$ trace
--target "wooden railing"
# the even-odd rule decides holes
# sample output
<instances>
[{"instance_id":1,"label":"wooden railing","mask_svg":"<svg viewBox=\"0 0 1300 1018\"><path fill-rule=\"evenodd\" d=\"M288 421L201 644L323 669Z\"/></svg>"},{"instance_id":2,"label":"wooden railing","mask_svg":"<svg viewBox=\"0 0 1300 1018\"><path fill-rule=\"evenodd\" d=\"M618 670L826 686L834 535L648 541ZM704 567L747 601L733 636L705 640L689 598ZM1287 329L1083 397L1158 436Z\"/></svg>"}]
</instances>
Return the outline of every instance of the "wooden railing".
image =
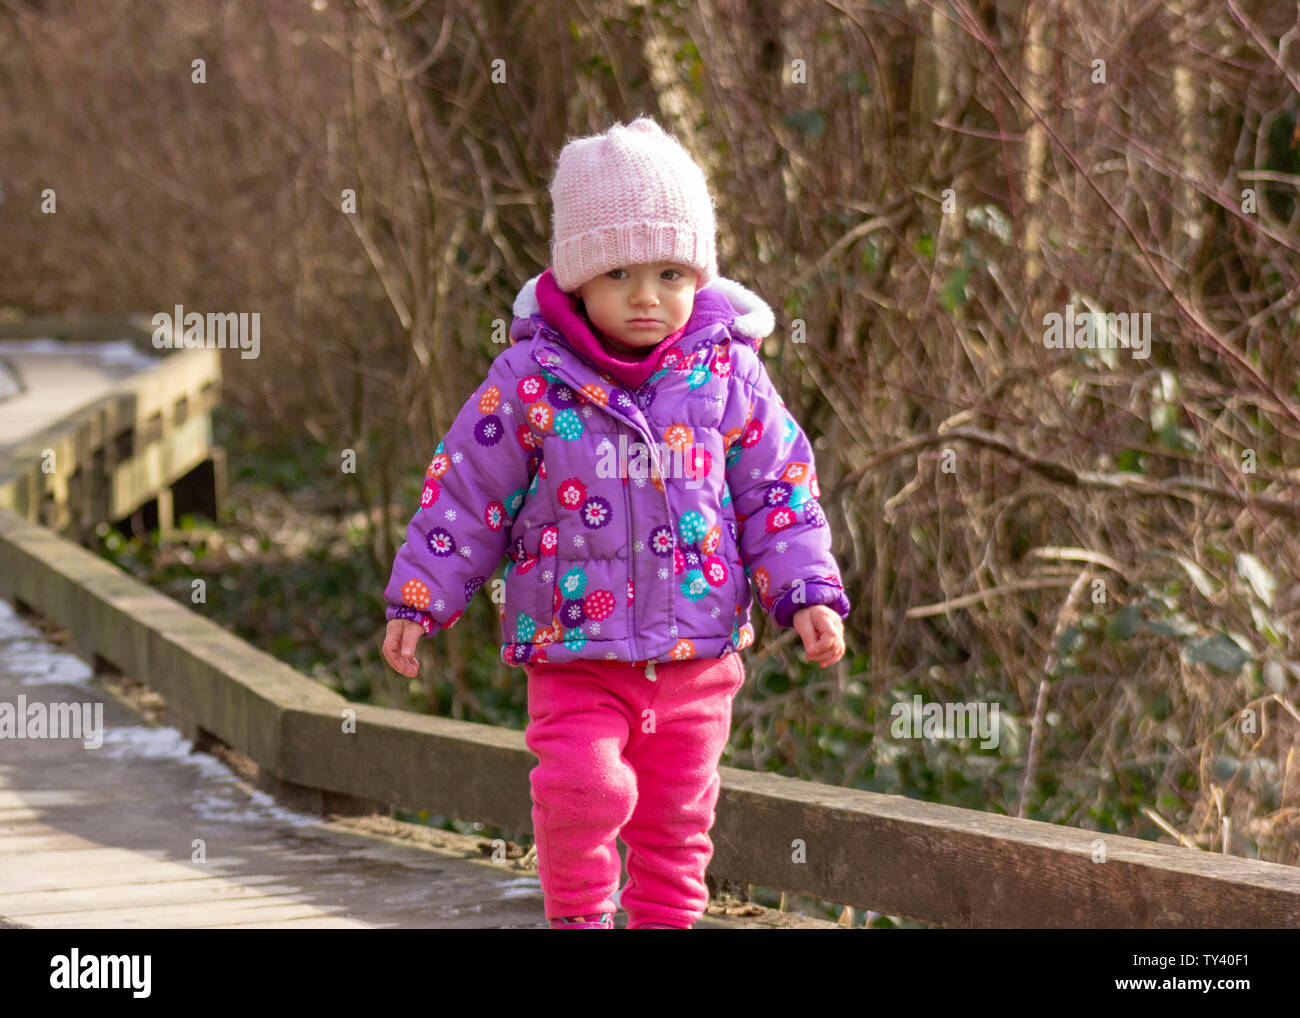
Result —
<instances>
[{"instance_id":1,"label":"wooden railing","mask_svg":"<svg viewBox=\"0 0 1300 1018\"><path fill-rule=\"evenodd\" d=\"M67 416L9 449L0 462L0 506L85 543L98 523L124 521L148 507L144 526L171 530L176 512L195 508L214 518L224 498L225 470L223 451L213 445L211 411L220 401L221 369L219 349L181 349L158 355L157 365L119 379L110 393L81 407L70 408ZM97 340L128 338L143 350L154 353L147 319L137 316L80 316L67 319L34 319L0 323L0 340L39 338Z\"/></svg>"}]
</instances>

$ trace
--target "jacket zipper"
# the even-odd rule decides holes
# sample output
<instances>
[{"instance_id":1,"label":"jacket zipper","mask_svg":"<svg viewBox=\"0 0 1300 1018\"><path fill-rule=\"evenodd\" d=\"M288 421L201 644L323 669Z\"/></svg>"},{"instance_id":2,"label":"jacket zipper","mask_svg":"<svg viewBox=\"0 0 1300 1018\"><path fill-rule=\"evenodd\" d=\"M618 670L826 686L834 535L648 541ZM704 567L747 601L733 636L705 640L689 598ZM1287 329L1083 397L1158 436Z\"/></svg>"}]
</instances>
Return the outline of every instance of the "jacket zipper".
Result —
<instances>
[{"instance_id":1,"label":"jacket zipper","mask_svg":"<svg viewBox=\"0 0 1300 1018\"><path fill-rule=\"evenodd\" d=\"M615 413L599 403L589 400L589 404L597 407L617 422L629 425L645 440L653 461L655 469L665 485L664 498L669 527L673 534L674 544L677 538L675 526L673 525L671 505L666 492L667 485L661 469L655 444L650 440L649 435L634 422ZM535 362L562 379L574 389L576 394L581 394L582 386L566 371L556 370L557 365L551 364L543 365L533 357ZM632 395L640 410L644 411L641 400L642 393L651 382L648 378ZM651 681L657 681L653 660L648 660L644 676ZM636 646L644 651L639 638L634 637Z\"/></svg>"}]
</instances>

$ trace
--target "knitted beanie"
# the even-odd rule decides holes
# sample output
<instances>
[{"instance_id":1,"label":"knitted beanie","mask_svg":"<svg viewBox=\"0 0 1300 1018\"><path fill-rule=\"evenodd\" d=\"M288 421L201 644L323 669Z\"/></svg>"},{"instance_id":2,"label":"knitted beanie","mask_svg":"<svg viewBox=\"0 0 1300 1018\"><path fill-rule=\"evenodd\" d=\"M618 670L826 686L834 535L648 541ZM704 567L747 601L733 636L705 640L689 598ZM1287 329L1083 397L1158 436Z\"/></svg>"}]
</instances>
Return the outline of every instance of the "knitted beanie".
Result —
<instances>
[{"instance_id":1,"label":"knitted beanie","mask_svg":"<svg viewBox=\"0 0 1300 1018\"><path fill-rule=\"evenodd\" d=\"M680 143L647 117L639 117L626 126L617 122L606 133L571 140L560 152L550 190L553 207L552 269L557 285L569 293L596 276L622 266L667 260L687 265L698 271L697 290L717 277L714 206L703 172Z\"/></svg>"}]
</instances>

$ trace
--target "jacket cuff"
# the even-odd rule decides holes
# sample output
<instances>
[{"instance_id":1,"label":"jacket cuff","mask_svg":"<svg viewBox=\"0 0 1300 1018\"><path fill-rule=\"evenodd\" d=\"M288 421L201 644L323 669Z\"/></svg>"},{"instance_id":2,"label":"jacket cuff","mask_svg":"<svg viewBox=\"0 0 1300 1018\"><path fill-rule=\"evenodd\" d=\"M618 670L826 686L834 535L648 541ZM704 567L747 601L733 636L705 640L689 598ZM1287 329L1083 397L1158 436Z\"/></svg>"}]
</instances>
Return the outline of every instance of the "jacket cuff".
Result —
<instances>
[{"instance_id":1,"label":"jacket cuff","mask_svg":"<svg viewBox=\"0 0 1300 1018\"><path fill-rule=\"evenodd\" d=\"M846 618L850 610L850 603L842 588L827 580L816 579L805 581L802 585L802 595L797 602L794 596L799 593L801 584L794 584L773 603L769 613L779 628L793 628L793 615L798 611L816 604L825 604L833 610L842 618Z\"/></svg>"},{"instance_id":2,"label":"jacket cuff","mask_svg":"<svg viewBox=\"0 0 1300 1018\"><path fill-rule=\"evenodd\" d=\"M407 605L390 603L386 605L385 616L388 621L395 619L403 619L418 622L424 631L424 637L432 637L443 627L426 611L418 610Z\"/></svg>"}]
</instances>

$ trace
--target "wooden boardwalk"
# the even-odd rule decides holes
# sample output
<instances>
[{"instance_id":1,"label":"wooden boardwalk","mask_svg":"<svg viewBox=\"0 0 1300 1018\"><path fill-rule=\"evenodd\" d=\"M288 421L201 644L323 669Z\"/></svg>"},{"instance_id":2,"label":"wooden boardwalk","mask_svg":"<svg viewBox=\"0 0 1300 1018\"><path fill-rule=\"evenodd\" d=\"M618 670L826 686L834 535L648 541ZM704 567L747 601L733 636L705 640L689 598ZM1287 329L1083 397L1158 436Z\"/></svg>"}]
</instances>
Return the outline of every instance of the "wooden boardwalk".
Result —
<instances>
[{"instance_id":1,"label":"wooden boardwalk","mask_svg":"<svg viewBox=\"0 0 1300 1018\"><path fill-rule=\"evenodd\" d=\"M149 366L150 359L127 342L56 342L52 340L0 341L0 461L15 446L58 422L72 412L109 393L123 379Z\"/></svg>"},{"instance_id":2,"label":"wooden boardwalk","mask_svg":"<svg viewBox=\"0 0 1300 1018\"><path fill-rule=\"evenodd\" d=\"M485 839L432 830L379 817L331 820L285 809L210 753L194 752L175 728L150 724L103 685L80 660L60 650L0 601L0 704L102 704L102 745L94 749L79 739L0 739L0 925L55 929L196 928L547 928L537 873L514 859L497 865L481 855ZM828 923L748 906L751 916L707 916L695 928L833 927Z\"/></svg>"},{"instance_id":3,"label":"wooden boardwalk","mask_svg":"<svg viewBox=\"0 0 1300 1018\"><path fill-rule=\"evenodd\" d=\"M541 926L542 900L536 876L438 851L349 832L347 826L283 809L208 753L194 753L173 727L152 727L91 680L90 670L77 659L57 652L18 618L0 619L0 702L97 703L103 708L103 744L96 749L74 739L0 739L0 917L34 928L364 928ZM202 839L203 861L196 861L196 839Z\"/></svg>"}]
</instances>

